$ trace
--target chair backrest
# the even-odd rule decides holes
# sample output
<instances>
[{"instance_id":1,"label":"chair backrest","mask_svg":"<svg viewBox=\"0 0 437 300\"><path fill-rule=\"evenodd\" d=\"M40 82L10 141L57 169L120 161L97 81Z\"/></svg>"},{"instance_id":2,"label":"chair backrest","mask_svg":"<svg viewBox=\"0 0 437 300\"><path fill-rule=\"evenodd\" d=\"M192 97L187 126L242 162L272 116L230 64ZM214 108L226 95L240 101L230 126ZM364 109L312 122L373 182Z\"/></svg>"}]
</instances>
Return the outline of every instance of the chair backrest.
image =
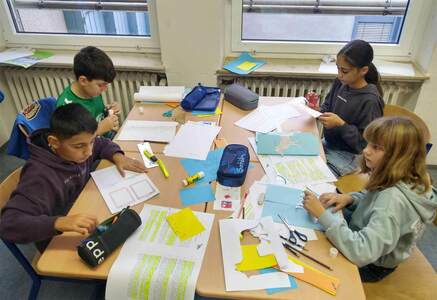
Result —
<instances>
[{"instance_id":1,"label":"chair backrest","mask_svg":"<svg viewBox=\"0 0 437 300\"><path fill-rule=\"evenodd\" d=\"M56 108L56 99L52 97L41 99L33 102L17 115L9 141L8 146L7 153L23 159L29 159L29 152L26 140L28 136L32 134L35 130L43 128L49 128L50 120L52 114Z\"/></svg>"},{"instance_id":2,"label":"chair backrest","mask_svg":"<svg viewBox=\"0 0 437 300\"><path fill-rule=\"evenodd\" d=\"M402 116L410 118L412 122L416 125L423 134L425 142L425 143L429 143L431 138L430 132L428 127L426 124L419 116L405 108L397 105L386 104L384 108L384 116Z\"/></svg>"},{"instance_id":3,"label":"chair backrest","mask_svg":"<svg viewBox=\"0 0 437 300\"><path fill-rule=\"evenodd\" d=\"M9 199L11 194L16 188L18 184L20 177L21 172L21 168L19 168L14 171L1 183L0 184L0 210L3 208Z\"/></svg>"}]
</instances>

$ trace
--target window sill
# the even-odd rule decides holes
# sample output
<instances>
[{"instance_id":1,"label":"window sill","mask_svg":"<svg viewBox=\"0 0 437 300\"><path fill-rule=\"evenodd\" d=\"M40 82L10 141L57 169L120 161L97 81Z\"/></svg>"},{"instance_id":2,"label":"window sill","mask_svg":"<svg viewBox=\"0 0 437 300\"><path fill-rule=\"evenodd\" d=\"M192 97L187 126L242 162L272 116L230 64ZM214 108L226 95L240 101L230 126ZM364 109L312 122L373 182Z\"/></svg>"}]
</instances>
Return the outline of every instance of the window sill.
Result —
<instances>
[{"instance_id":1,"label":"window sill","mask_svg":"<svg viewBox=\"0 0 437 300\"><path fill-rule=\"evenodd\" d=\"M150 71L166 73L164 67L161 61L160 55L149 55L132 53L128 53L106 52L111 58L116 69L117 70L125 70ZM55 54L31 67L47 67L72 68L73 64L73 60L75 55L78 51L74 51L48 50Z\"/></svg>"},{"instance_id":2,"label":"window sill","mask_svg":"<svg viewBox=\"0 0 437 300\"><path fill-rule=\"evenodd\" d=\"M230 72L224 69L219 70L215 73L219 76L224 77L248 76L255 77L275 76L274 77L302 78L327 79L334 79L337 75L337 73L323 73L319 72L319 68L321 60L317 59L290 59L268 58L269 59L259 58L267 62L263 66L247 75L241 75ZM422 70L413 63L410 62L415 72L414 76L407 75L381 74L382 81L422 82L429 78L429 75L425 74ZM227 57L225 60L224 65L233 59L236 57ZM382 61L380 64L385 65Z\"/></svg>"}]
</instances>

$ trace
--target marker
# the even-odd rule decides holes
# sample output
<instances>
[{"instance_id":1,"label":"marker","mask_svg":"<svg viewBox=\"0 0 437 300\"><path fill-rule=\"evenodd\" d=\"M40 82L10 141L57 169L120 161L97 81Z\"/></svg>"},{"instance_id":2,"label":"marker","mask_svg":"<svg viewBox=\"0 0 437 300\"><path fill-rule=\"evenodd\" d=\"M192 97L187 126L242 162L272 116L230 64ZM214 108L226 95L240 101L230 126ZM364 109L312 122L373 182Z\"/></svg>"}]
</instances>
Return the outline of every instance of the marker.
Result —
<instances>
[{"instance_id":1,"label":"marker","mask_svg":"<svg viewBox=\"0 0 437 300\"><path fill-rule=\"evenodd\" d=\"M146 150L143 151L143 152L146 157L151 161L155 163L157 163L163 174L167 179L169 176L169 174L164 164L161 159L157 158L156 156L151 154L151 153Z\"/></svg>"}]
</instances>

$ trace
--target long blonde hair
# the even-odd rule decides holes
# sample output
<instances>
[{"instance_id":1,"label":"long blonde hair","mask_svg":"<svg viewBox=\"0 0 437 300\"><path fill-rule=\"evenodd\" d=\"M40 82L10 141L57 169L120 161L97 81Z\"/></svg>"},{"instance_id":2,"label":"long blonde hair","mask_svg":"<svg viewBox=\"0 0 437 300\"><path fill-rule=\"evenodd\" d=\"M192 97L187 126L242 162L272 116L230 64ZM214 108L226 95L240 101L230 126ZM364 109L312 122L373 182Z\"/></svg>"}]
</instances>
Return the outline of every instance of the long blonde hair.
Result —
<instances>
[{"instance_id":1,"label":"long blonde hair","mask_svg":"<svg viewBox=\"0 0 437 300\"><path fill-rule=\"evenodd\" d=\"M425 157L426 155L424 137L418 128L409 118L403 117L384 117L373 120L366 128L363 135L367 142L382 146L385 152L380 164L372 171L366 166L364 158L361 163L361 168L364 173L370 173L370 178L366 188L371 191L379 190L393 186L400 181L413 185L413 189L419 188L419 193L424 193L430 189L430 180L426 168Z\"/></svg>"}]
</instances>

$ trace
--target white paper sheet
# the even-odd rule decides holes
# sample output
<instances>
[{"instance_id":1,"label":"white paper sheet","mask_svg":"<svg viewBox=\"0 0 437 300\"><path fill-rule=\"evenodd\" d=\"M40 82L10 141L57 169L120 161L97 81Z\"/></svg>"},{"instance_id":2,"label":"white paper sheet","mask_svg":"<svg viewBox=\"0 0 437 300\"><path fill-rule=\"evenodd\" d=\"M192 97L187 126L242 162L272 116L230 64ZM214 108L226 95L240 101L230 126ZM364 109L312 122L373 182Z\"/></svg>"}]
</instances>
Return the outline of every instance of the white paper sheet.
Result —
<instances>
[{"instance_id":1,"label":"white paper sheet","mask_svg":"<svg viewBox=\"0 0 437 300\"><path fill-rule=\"evenodd\" d=\"M248 276L242 272L237 271L235 265L240 262L243 258L241 251L240 240L240 233L244 230L255 228L259 223L259 221L251 220L233 219L222 219L219 222L224 271L226 291L261 290L259 289L286 287L290 287L290 285L287 274L280 272Z\"/></svg>"},{"instance_id":2,"label":"white paper sheet","mask_svg":"<svg viewBox=\"0 0 437 300\"><path fill-rule=\"evenodd\" d=\"M295 109L294 105L290 102L287 102L276 105L270 106L260 106L254 111L250 113L236 122L235 121L235 125L248 130L258 132L266 133L280 127L281 124L286 120L290 118L300 116L300 112Z\"/></svg>"},{"instance_id":3,"label":"white paper sheet","mask_svg":"<svg viewBox=\"0 0 437 300\"><path fill-rule=\"evenodd\" d=\"M245 219L250 220L257 220L261 218L263 204L260 205L260 200L263 202L266 189L266 183L259 181L255 181L249 189L244 205L245 213ZM238 217L239 209L232 214L233 219Z\"/></svg>"},{"instance_id":4,"label":"white paper sheet","mask_svg":"<svg viewBox=\"0 0 437 300\"><path fill-rule=\"evenodd\" d=\"M143 173L137 173L129 171L125 171L125 177L122 177L115 166L113 166L98 170L91 173L91 175L107 205L112 214L117 213L127 206L132 206L149 199L160 193L159 191L147 175Z\"/></svg>"},{"instance_id":5,"label":"white paper sheet","mask_svg":"<svg viewBox=\"0 0 437 300\"><path fill-rule=\"evenodd\" d=\"M143 223L137 230L125 243L119 255L111 268L108 277L105 296L107 300L130 299L161 299L165 300L182 299L194 299L197 280L208 241L214 217L213 214L194 212L206 230L188 240L182 241L176 236L166 221L166 216L178 211L178 209L149 205L145 205L140 215Z\"/></svg>"},{"instance_id":6,"label":"white paper sheet","mask_svg":"<svg viewBox=\"0 0 437 300\"><path fill-rule=\"evenodd\" d=\"M308 114L314 118L317 118L323 114L320 112L311 108L306 105L302 104L296 104L301 110L307 114Z\"/></svg>"},{"instance_id":7,"label":"white paper sheet","mask_svg":"<svg viewBox=\"0 0 437 300\"><path fill-rule=\"evenodd\" d=\"M3 62L14 59L18 58L23 57L29 56L33 54L33 52L31 49L23 48L13 48L0 52L0 63Z\"/></svg>"},{"instance_id":8,"label":"white paper sheet","mask_svg":"<svg viewBox=\"0 0 437 300\"><path fill-rule=\"evenodd\" d=\"M213 209L215 210L234 211L238 211L240 207L241 187L231 187L223 186L217 182L216 184L215 199Z\"/></svg>"},{"instance_id":9,"label":"white paper sheet","mask_svg":"<svg viewBox=\"0 0 437 300\"><path fill-rule=\"evenodd\" d=\"M176 132L177 122L155 121L147 121L131 120L127 120L122 127L119 135L116 140L150 141L159 142L170 142L174 137Z\"/></svg>"},{"instance_id":10,"label":"white paper sheet","mask_svg":"<svg viewBox=\"0 0 437 300\"><path fill-rule=\"evenodd\" d=\"M164 154L167 156L205 160L211 148L213 141L222 127L210 125L187 123L187 124L182 125L174 139L164 148Z\"/></svg>"},{"instance_id":11,"label":"white paper sheet","mask_svg":"<svg viewBox=\"0 0 437 300\"><path fill-rule=\"evenodd\" d=\"M134 101L143 101L164 102L180 102L182 101L185 88L184 86L141 86L139 92L134 94Z\"/></svg>"},{"instance_id":12,"label":"white paper sheet","mask_svg":"<svg viewBox=\"0 0 437 300\"><path fill-rule=\"evenodd\" d=\"M144 153L144 150L146 150L151 154L153 155L154 154L151 147L150 143L146 142L138 144L137 145L138 148L146 168L150 168L157 167L158 165L158 164L153 162L146 157Z\"/></svg>"}]
</instances>

